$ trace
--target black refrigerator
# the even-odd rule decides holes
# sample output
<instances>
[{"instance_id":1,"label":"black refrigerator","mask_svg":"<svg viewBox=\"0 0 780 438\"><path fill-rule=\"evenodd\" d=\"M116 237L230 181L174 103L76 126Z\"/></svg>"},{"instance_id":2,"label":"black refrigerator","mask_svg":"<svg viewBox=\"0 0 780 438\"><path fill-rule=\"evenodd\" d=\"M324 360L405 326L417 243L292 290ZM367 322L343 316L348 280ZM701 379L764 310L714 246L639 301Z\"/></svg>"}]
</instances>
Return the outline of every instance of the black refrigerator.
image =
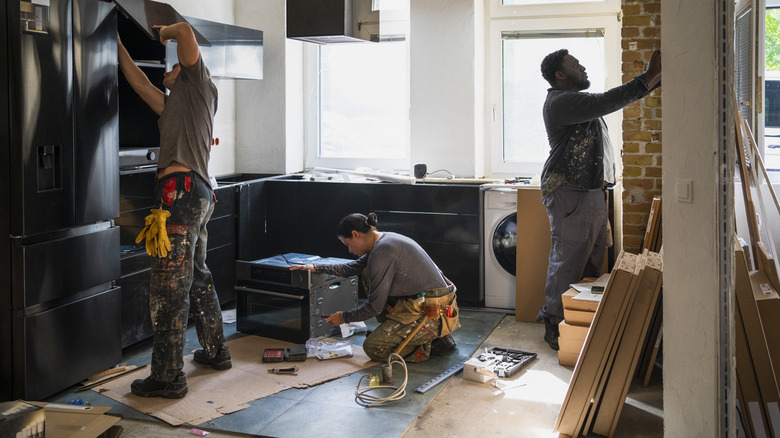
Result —
<instances>
[{"instance_id":1,"label":"black refrigerator","mask_svg":"<svg viewBox=\"0 0 780 438\"><path fill-rule=\"evenodd\" d=\"M58 392L99 371L111 367L121 360L121 294L116 282L120 275L119 229L112 220L119 215L118 165L117 20L114 4L100 0L4 0L0 18L0 110L0 308L0 400L16 399L39 400Z\"/></svg>"}]
</instances>

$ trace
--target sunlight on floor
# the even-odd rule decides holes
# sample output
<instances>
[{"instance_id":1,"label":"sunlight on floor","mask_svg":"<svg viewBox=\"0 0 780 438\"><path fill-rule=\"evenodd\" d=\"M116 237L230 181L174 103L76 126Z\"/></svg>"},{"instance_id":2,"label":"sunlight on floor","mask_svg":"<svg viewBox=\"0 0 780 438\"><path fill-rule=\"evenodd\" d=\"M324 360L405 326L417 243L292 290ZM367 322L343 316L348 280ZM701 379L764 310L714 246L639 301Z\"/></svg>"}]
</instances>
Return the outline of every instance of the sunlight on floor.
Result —
<instances>
[{"instance_id":1,"label":"sunlight on floor","mask_svg":"<svg viewBox=\"0 0 780 438\"><path fill-rule=\"evenodd\" d=\"M563 397L561 396L567 392L569 381L564 381L550 372L541 370L527 370L519 379L507 381L498 381L498 389L504 392L505 398L510 399L536 402L540 403L561 404Z\"/></svg>"}]
</instances>

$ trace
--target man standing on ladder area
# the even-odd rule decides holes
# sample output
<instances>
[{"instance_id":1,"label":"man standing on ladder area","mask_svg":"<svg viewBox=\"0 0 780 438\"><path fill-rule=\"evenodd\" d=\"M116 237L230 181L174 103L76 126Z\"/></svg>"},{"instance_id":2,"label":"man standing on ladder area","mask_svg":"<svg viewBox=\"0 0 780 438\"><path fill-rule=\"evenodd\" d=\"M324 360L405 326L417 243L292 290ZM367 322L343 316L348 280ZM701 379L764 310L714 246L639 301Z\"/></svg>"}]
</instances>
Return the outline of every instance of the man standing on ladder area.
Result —
<instances>
[{"instance_id":1,"label":"man standing on ladder area","mask_svg":"<svg viewBox=\"0 0 780 438\"><path fill-rule=\"evenodd\" d=\"M606 251L608 211L605 190L607 185L615 183L614 155L603 116L618 110L643 97L661 84L661 53L658 49L652 54L646 71L625 84L601 93L581 92L590 86L584 66L564 48L546 56L541 64L542 77L551 84L543 109L543 117L551 150L541 175L541 195L548 212L552 237L545 291L546 304L539 310L536 320L545 322L545 340L554 350L558 350L558 323L563 319L562 294L573 284L588 276L598 277Z\"/></svg>"},{"instance_id":2,"label":"man standing on ladder area","mask_svg":"<svg viewBox=\"0 0 780 438\"><path fill-rule=\"evenodd\" d=\"M153 26L159 33L159 40L164 45L176 39L178 62L164 75L163 85L171 91L168 96L154 86L135 63L118 39L119 65L128 82L145 103L160 116L160 155L154 189L156 207L146 219L146 226L135 242L146 239L146 248L152 259L149 299L154 335L150 377L133 381L131 388L133 394L146 397L183 398L188 390L183 368L183 352L189 313L194 319L199 342L203 348L195 351L194 361L222 371L233 366L223 332L221 311L211 274L206 265L207 243L206 225L214 211L215 199L209 180L208 165L215 113L217 108L217 90L204 63L192 28L184 21L167 26Z\"/></svg>"}]
</instances>

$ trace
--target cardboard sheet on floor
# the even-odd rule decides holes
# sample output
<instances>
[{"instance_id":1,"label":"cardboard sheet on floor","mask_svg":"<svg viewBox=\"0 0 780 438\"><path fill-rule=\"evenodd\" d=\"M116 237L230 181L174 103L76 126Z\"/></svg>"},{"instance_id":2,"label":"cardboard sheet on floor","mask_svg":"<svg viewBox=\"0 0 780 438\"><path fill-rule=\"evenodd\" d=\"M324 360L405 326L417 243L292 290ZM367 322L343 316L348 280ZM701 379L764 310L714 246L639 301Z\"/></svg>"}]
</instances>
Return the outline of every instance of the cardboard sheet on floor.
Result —
<instances>
[{"instance_id":1,"label":"cardboard sheet on floor","mask_svg":"<svg viewBox=\"0 0 780 438\"><path fill-rule=\"evenodd\" d=\"M189 393L182 399L176 400L138 397L131 393L130 386L133 380L149 377L150 368L122 377L92 389L121 403L162 420L174 426L185 424L197 425L236 411L247 408L249 402L268 396L289 388L306 388L348 375L376 364L369 359L360 346L354 345L352 357L321 361L312 357L303 362L262 363L262 353L265 348L286 348L292 343L256 336L247 336L227 342L231 352L233 368L225 371L215 371L211 367L193 363L192 354L184 357L184 371L187 378ZM300 368L296 375L280 375L268 373L268 369L294 364Z\"/></svg>"}]
</instances>

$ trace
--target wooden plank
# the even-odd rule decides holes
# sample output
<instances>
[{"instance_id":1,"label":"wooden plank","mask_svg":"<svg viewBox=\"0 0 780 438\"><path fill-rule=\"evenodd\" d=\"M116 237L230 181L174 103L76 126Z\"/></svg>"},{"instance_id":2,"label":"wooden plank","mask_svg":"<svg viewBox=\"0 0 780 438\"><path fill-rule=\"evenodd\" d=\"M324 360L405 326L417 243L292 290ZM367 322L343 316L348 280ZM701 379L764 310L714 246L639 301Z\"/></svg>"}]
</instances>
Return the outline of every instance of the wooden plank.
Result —
<instances>
[{"instance_id":1,"label":"wooden plank","mask_svg":"<svg viewBox=\"0 0 780 438\"><path fill-rule=\"evenodd\" d=\"M616 322L622 320L627 307L628 299L634 292L637 278L638 255L621 252L611 274L601 302L596 312L592 326L588 333L583 350L577 362L562 406L553 429L561 434L574 436L579 434L595 391L597 382L604 370L607 353L614 342L618 327Z\"/></svg>"},{"instance_id":2,"label":"wooden plank","mask_svg":"<svg viewBox=\"0 0 780 438\"><path fill-rule=\"evenodd\" d=\"M747 150L744 145L744 136L742 128L741 118L736 98L734 97L736 128L736 159L738 166L743 197L745 205L750 241L749 242L754 261L757 254L757 249L756 244L760 239L756 213L752 198L749 173L746 160L747 156ZM758 267L749 266L748 269L752 270Z\"/></svg>"},{"instance_id":3,"label":"wooden plank","mask_svg":"<svg viewBox=\"0 0 780 438\"><path fill-rule=\"evenodd\" d=\"M639 283L634 302L628 314L626 326L617 348L617 355L601 399L599 409L592 428L593 432L610 437L613 436L639 359L641 344L649 329L661 289L663 264L660 255L646 251L643 255L647 260L643 269L640 273Z\"/></svg>"}]
</instances>

